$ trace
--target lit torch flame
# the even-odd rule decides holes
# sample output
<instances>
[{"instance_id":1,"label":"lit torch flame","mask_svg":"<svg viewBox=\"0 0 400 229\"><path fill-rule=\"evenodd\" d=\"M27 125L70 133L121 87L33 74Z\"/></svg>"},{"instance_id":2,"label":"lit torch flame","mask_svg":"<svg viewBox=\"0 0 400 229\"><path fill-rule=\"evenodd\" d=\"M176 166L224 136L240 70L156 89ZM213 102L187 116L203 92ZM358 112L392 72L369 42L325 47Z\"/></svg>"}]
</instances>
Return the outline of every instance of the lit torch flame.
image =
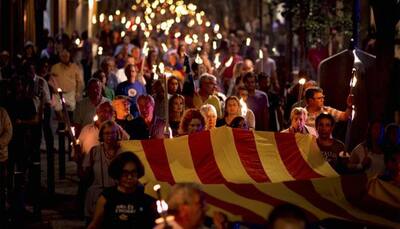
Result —
<instances>
[{"instance_id":1,"label":"lit torch flame","mask_svg":"<svg viewBox=\"0 0 400 229\"><path fill-rule=\"evenodd\" d=\"M233 62L233 58L232 55L226 63L225 62L225 67L228 67L226 68L230 67Z\"/></svg>"},{"instance_id":2,"label":"lit torch flame","mask_svg":"<svg viewBox=\"0 0 400 229\"><path fill-rule=\"evenodd\" d=\"M260 48L259 53L259 59L263 59L263 52Z\"/></svg>"},{"instance_id":3,"label":"lit torch flame","mask_svg":"<svg viewBox=\"0 0 400 229\"><path fill-rule=\"evenodd\" d=\"M251 42L251 38L247 37L249 38L246 38L246 46L250 46Z\"/></svg>"}]
</instances>

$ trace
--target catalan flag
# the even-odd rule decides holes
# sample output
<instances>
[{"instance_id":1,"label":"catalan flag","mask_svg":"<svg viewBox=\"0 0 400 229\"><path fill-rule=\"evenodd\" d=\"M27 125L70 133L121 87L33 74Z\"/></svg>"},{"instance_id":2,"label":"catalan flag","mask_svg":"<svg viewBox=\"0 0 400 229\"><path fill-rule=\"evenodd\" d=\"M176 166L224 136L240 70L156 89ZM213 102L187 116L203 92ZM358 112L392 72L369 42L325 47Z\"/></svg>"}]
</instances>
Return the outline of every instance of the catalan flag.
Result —
<instances>
[{"instance_id":1,"label":"catalan flag","mask_svg":"<svg viewBox=\"0 0 400 229\"><path fill-rule=\"evenodd\" d=\"M254 223L264 223L269 213L275 206L285 203L291 203L302 207L310 218L317 219L335 218L393 227L400 227L400 220L398 216L400 203L400 192L385 192L383 186L375 183L373 192L368 192L368 180L365 175L349 176L339 176L322 157L313 137L309 135L253 131L249 131L224 127L209 131L205 131L172 139L160 139L136 141L126 141L122 143L122 150L134 151L139 156L145 167L145 175L141 181L146 184L146 193L156 196L152 189L154 184L159 183L164 187L163 191L165 196L169 191L170 185L179 182L196 182L202 185L209 207L209 211L220 211L228 215L230 220ZM371 205L383 211L366 212L365 208Z\"/></svg>"}]
</instances>

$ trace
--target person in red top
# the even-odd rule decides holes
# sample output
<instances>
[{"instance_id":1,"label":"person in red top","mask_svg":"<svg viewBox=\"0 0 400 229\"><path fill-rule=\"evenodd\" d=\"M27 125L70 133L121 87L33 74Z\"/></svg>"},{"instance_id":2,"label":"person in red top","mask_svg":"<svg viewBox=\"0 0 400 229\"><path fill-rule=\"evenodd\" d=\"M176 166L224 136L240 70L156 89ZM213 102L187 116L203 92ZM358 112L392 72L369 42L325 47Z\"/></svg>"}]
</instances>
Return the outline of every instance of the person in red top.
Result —
<instances>
[{"instance_id":1,"label":"person in red top","mask_svg":"<svg viewBox=\"0 0 400 229\"><path fill-rule=\"evenodd\" d=\"M223 62L222 66L225 68L222 73L222 81L224 90L227 92L230 84L230 82L233 76L233 69L235 64L241 61L243 61L243 58L238 54L240 49L239 44L236 40L232 40L230 43L229 48L229 55L227 55ZM232 61L228 67L227 61L228 62L229 62ZM232 60L229 59L233 58L232 59Z\"/></svg>"}]
</instances>

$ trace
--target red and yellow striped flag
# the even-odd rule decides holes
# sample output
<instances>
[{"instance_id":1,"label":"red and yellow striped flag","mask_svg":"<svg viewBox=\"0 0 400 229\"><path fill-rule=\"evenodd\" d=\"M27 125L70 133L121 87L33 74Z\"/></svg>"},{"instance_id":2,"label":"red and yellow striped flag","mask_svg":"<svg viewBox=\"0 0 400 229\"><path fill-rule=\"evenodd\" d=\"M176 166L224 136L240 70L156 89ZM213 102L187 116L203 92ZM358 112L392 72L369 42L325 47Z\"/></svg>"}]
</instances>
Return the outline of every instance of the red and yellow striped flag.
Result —
<instances>
[{"instance_id":1,"label":"red and yellow striped flag","mask_svg":"<svg viewBox=\"0 0 400 229\"><path fill-rule=\"evenodd\" d=\"M344 178L339 176L322 157L313 137L309 135L251 131L222 127L211 131L206 131L172 139L136 141L126 141L122 143L122 150L132 151L138 155L145 167L145 176L141 181L146 184L146 191L150 194L155 195L151 188L153 184L160 183L164 186L164 196L169 190L169 185L179 182L196 182L202 185L208 203L211 211L216 210L223 212L228 215L230 219L255 223L263 223L274 206L285 203L292 203L302 207L310 217L317 219L334 218L393 226L400 226L387 217L365 213L348 200L355 189L362 189L354 186L350 180L355 178ZM366 188L366 179L356 179L365 181ZM373 199L379 202L384 201Z\"/></svg>"}]
</instances>

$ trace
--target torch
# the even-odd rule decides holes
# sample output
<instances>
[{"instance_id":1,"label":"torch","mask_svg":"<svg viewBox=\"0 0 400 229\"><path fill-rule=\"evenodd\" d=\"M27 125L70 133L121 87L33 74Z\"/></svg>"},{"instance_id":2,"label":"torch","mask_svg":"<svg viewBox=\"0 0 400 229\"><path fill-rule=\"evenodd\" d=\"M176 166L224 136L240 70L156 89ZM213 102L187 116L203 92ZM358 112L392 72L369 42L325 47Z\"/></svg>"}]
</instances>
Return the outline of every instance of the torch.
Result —
<instances>
[{"instance_id":1,"label":"torch","mask_svg":"<svg viewBox=\"0 0 400 229\"><path fill-rule=\"evenodd\" d=\"M304 85L306 80L304 79L306 78L300 78L298 82L300 86L299 87L298 97L297 101L300 101L302 97Z\"/></svg>"},{"instance_id":2,"label":"torch","mask_svg":"<svg viewBox=\"0 0 400 229\"><path fill-rule=\"evenodd\" d=\"M161 223L165 224L164 225L164 229L169 229L173 228L168 224L167 213L168 215L168 204L162 199L161 192L161 185L159 184L155 184L157 185L154 185L153 189L157 194L157 199L158 199L156 203L157 205L157 210L159 214L160 214L162 219Z\"/></svg>"},{"instance_id":3,"label":"torch","mask_svg":"<svg viewBox=\"0 0 400 229\"><path fill-rule=\"evenodd\" d=\"M353 103L351 107L350 106L351 112L351 114L348 120L346 132L345 141L345 151L348 152L350 145L350 137L351 139L350 133L352 122L354 119L356 112L355 106ZM355 87L357 83L357 70L354 66L352 69L352 77L350 81L350 85L349 96L353 96L353 92Z\"/></svg>"},{"instance_id":4,"label":"torch","mask_svg":"<svg viewBox=\"0 0 400 229\"><path fill-rule=\"evenodd\" d=\"M144 57L143 58L141 65L140 72L140 76L143 77L144 66L146 59L146 58L148 55L149 50L148 46L148 42L146 41L144 44L142 52Z\"/></svg>"},{"instance_id":5,"label":"torch","mask_svg":"<svg viewBox=\"0 0 400 229\"><path fill-rule=\"evenodd\" d=\"M263 67L264 69L264 60L263 53L262 49L259 50L259 54L260 68L260 72L263 72L264 71Z\"/></svg>"},{"instance_id":6,"label":"torch","mask_svg":"<svg viewBox=\"0 0 400 229\"><path fill-rule=\"evenodd\" d=\"M68 113L66 105L65 99L63 96L63 92L61 88L58 88L57 91L59 95L61 101L62 107L63 116L65 124L65 129L68 133L69 136L71 140L71 144L72 146L77 145L79 145L79 140L76 139L75 134L75 128L71 126L71 124Z\"/></svg>"}]
</instances>

